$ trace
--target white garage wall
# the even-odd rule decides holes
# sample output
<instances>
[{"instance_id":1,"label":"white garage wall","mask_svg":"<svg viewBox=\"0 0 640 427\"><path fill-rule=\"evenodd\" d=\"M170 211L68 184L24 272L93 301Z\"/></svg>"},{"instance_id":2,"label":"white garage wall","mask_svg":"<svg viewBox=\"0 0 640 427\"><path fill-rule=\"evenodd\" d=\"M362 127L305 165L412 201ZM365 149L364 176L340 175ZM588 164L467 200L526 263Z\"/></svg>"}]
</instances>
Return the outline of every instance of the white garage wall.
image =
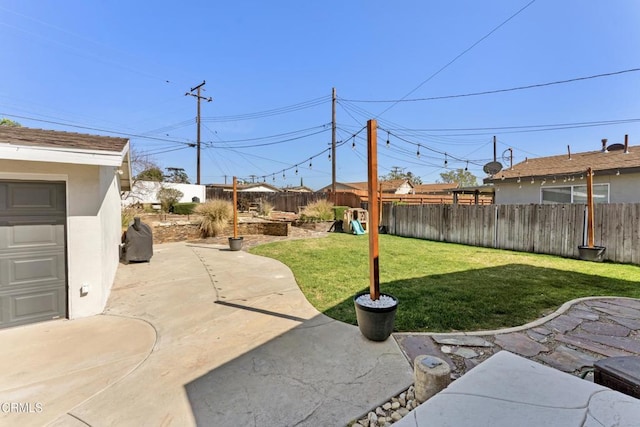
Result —
<instances>
[{"instance_id":1,"label":"white garage wall","mask_svg":"<svg viewBox=\"0 0 640 427\"><path fill-rule=\"evenodd\" d=\"M69 318L83 317L101 313L104 309L117 269L119 252L118 248L120 229L120 201L118 185L114 168L110 167L6 160L0 160L0 179L23 180L67 181L67 249ZM89 294L82 296L79 291L83 284L89 285Z\"/></svg>"}]
</instances>

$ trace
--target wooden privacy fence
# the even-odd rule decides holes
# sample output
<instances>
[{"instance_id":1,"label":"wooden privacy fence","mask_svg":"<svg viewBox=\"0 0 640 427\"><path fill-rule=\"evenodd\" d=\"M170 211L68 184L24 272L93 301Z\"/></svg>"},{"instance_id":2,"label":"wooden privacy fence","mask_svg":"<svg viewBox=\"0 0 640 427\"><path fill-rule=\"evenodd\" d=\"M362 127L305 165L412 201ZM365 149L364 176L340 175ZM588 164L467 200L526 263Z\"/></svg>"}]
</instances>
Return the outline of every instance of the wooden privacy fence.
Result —
<instances>
[{"instance_id":1,"label":"wooden privacy fence","mask_svg":"<svg viewBox=\"0 0 640 427\"><path fill-rule=\"evenodd\" d=\"M383 210L382 225L386 227L389 234L439 241L528 252L550 254L578 259L578 246L584 244L586 228L586 206L582 204L551 204L470 206L462 205L399 205L385 204ZM595 245L607 247L603 258L614 262L640 264L640 203L632 204L597 204L595 211Z\"/></svg>"},{"instance_id":2,"label":"wooden privacy fence","mask_svg":"<svg viewBox=\"0 0 640 427\"><path fill-rule=\"evenodd\" d=\"M307 193L289 192L238 192L238 199L243 200L251 204L258 204L262 202L266 202L272 205L276 211L292 212L299 213L299 209L318 200L329 200L334 201L330 193L322 192ZM361 207L362 203L360 197L352 193L344 193L336 192L337 199L334 204L338 206ZM216 199L232 200L232 192L217 188L208 187L206 190L206 200Z\"/></svg>"}]
</instances>

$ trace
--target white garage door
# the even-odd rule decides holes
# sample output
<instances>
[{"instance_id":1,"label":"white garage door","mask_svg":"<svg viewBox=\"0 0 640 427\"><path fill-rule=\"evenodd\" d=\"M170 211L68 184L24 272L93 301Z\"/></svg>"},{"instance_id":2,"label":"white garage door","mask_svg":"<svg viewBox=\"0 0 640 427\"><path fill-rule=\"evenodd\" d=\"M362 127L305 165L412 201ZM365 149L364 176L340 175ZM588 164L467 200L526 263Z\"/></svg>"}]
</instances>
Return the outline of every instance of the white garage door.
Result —
<instances>
[{"instance_id":1,"label":"white garage door","mask_svg":"<svg viewBox=\"0 0 640 427\"><path fill-rule=\"evenodd\" d=\"M66 317L67 307L65 232L66 216L65 183L55 182L9 181L0 181L0 328L4 328L58 318Z\"/></svg>"}]
</instances>

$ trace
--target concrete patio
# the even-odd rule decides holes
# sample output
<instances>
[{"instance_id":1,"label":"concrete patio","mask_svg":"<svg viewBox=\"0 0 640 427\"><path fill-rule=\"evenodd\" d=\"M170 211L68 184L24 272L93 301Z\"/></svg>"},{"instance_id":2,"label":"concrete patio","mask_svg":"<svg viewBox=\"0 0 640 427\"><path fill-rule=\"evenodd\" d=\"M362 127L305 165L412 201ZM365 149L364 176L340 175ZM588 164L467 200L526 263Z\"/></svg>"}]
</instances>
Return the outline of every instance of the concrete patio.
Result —
<instances>
[{"instance_id":1,"label":"concrete patio","mask_svg":"<svg viewBox=\"0 0 640 427\"><path fill-rule=\"evenodd\" d=\"M408 387L412 381L411 369L394 340L374 344L362 338L356 327L337 322L317 312L305 299L288 268L276 261L240 252L232 252L221 246L175 243L156 246L152 262L120 266L106 313L92 318L69 321L55 321L1 331L0 363L7 368L0 375L0 402L30 403L32 410L0 412L0 425L15 426L134 426L245 425L290 426L344 425L388 397Z\"/></svg>"}]
</instances>

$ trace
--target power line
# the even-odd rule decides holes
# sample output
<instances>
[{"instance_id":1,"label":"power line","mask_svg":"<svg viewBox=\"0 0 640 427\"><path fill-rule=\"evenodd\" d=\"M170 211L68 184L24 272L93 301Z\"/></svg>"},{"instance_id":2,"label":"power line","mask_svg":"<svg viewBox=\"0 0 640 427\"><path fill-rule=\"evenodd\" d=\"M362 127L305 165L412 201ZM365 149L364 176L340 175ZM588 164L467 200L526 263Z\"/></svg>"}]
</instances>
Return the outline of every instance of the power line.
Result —
<instances>
[{"instance_id":1,"label":"power line","mask_svg":"<svg viewBox=\"0 0 640 427\"><path fill-rule=\"evenodd\" d=\"M423 81L417 86L406 94L400 100L405 99L419 89L425 84L431 80L467 53L502 27L521 13L535 2L537 0L531 0L524 6L486 34L474 43L468 48L463 51ZM385 113L400 102L395 102L390 106L388 107L376 116L376 118Z\"/></svg>"},{"instance_id":2,"label":"power line","mask_svg":"<svg viewBox=\"0 0 640 427\"><path fill-rule=\"evenodd\" d=\"M509 92L549 86L569 83L605 77L640 71L640 68L634 68L623 70L587 76L536 84L514 87L510 88L460 94L422 98L389 100L362 100L342 99L343 101L361 103L390 103L413 102L438 100L459 98Z\"/></svg>"},{"instance_id":3,"label":"power line","mask_svg":"<svg viewBox=\"0 0 640 427\"><path fill-rule=\"evenodd\" d=\"M298 111L309 108L331 101L330 95L321 97L283 107L276 108L268 110L250 113L236 115L209 117L203 117L202 120L209 122L220 122L235 121L250 120L288 113Z\"/></svg>"}]
</instances>

